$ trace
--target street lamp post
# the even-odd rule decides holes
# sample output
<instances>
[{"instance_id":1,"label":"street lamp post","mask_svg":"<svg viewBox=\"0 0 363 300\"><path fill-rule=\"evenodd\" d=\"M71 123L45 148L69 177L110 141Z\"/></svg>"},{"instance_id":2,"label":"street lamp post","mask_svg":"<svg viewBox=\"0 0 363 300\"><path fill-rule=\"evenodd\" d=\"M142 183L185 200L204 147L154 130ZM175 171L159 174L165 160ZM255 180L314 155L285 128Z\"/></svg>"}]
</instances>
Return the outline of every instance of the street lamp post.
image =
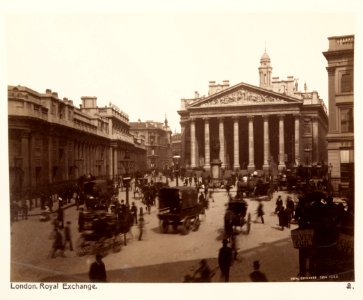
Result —
<instances>
[{"instance_id":1,"label":"street lamp post","mask_svg":"<svg viewBox=\"0 0 363 300\"><path fill-rule=\"evenodd\" d=\"M173 157L174 165L174 171L176 179L176 186L179 186L178 177L179 179L179 160L180 156L176 155Z\"/></svg>"}]
</instances>

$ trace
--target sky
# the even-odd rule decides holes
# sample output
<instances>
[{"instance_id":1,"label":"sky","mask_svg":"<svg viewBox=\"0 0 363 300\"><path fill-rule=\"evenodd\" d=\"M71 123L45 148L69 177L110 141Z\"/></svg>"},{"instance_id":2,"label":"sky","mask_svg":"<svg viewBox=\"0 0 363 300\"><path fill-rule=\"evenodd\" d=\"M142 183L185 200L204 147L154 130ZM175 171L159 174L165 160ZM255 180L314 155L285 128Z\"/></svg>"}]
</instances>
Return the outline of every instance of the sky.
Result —
<instances>
[{"instance_id":1,"label":"sky","mask_svg":"<svg viewBox=\"0 0 363 300\"><path fill-rule=\"evenodd\" d=\"M130 121L149 120L163 122L166 115L172 131L180 131L179 116L180 98L193 98L197 90L200 95L208 95L208 81L215 80L218 84L227 79L233 85L243 82L257 86L259 61L265 49L270 56L273 76L284 78L291 75L299 79L299 87L302 91L305 81L309 91L316 90L327 105L328 85L327 62L322 52L328 50L328 36L355 34L355 17L349 13L248 13L240 12L144 13L116 13L102 14L86 13L66 14L9 14L6 19L5 34L6 45L7 81L8 85L22 85L42 93L48 88L58 93L59 98L68 97L78 108L83 96L97 96L99 106L105 106L111 102L128 114Z\"/></svg>"}]
</instances>

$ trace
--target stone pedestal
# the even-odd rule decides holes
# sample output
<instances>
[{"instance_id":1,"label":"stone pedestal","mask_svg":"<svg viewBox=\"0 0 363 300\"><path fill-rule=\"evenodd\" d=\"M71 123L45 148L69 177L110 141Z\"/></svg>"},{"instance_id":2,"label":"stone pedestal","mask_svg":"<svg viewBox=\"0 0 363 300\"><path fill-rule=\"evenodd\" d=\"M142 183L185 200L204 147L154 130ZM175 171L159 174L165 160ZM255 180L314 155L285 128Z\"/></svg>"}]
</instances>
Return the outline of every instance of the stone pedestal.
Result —
<instances>
[{"instance_id":1,"label":"stone pedestal","mask_svg":"<svg viewBox=\"0 0 363 300\"><path fill-rule=\"evenodd\" d=\"M215 159L210 163L211 167L211 181L214 187L215 186L220 186L220 185L222 178L222 172L221 167L222 163L219 159Z\"/></svg>"}]
</instances>

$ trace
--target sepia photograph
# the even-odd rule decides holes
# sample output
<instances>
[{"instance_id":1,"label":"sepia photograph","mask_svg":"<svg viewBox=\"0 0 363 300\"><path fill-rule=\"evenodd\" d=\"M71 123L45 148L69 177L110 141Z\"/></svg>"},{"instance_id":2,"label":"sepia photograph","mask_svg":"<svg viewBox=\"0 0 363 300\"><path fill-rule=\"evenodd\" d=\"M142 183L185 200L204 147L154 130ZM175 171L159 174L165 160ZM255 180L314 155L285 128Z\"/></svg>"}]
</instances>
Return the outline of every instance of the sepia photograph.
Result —
<instances>
[{"instance_id":1,"label":"sepia photograph","mask_svg":"<svg viewBox=\"0 0 363 300\"><path fill-rule=\"evenodd\" d=\"M8 244L8 268L3 276L9 295L25 293L44 295L66 295L73 292L82 297L92 293L102 296L102 290L131 289L131 294L122 297L139 299L147 289L167 299L166 291L174 287L172 299L182 298L198 287L197 299L208 289L208 298L224 297L230 286L233 298L249 287L255 297L262 286L274 289L274 299L284 299L297 287L340 288L340 293L353 299L358 278L356 224L357 144L355 134L359 112L354 104L356 86L361 89L356 77L357 43L360 50L359 15L352 9L357 1L347 1L350 5L319 11L272 9L267 1L258 1L267 9L200 9L141 9L90 10L79 8L72 10L11 10L2 15L3 107L5 195L2 206L5 211L4 236Z\"/></svg>"}]
</instances>

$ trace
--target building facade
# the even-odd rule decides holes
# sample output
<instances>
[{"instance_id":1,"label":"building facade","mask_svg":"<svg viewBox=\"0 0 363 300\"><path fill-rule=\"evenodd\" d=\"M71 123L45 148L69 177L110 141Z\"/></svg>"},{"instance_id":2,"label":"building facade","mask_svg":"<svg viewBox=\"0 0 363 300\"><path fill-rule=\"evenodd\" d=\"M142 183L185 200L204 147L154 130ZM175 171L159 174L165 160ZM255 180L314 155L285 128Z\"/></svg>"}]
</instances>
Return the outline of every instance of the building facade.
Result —
<instances>
[{"instance_id":1,"label":"building facade","mask_svg":"<svg viewBox=\"0 0 363 300\"><path fill-rule=\"evenodd\" d=\"M97 107L97 97L82 97L82 104L79 109L73 105L73 101L66 98L59 99L57 93L47 90L43 94L22 86L8 86L8 112L10 193L13 198L38 195L46 190L52 190L56 192L59 186L76 181L80 176L91 174L97 177L113 179L127 172L134 172L138 170L144 170L146 166L146 150L144 145L137 143L129 132L129 121L128 116L114 105L103 107Z\"/></svg>"},{"instance_id":2,"label":"building facade","mask_svg":"<svg viewBox=\"0 0 363 300\"><path fill-rule=\"evenodd\" d=\"M329 108L329 131L327 136L328 146L328 161L332 178L339 178L343 181L347 182L354 177L354 83L354 35L342 36L329 37L329 46L328 51L323 52L328 64L327 69L328 74Z\"/></svg>"},{"instance_id":3,"label":"building facade","mask_svg":"<svg viewBox=\"0 0 363 300\"><path fill-rule=\"evenodd\" d=\"M299 91L298 82L292 75L285 80L281 80L277 77L272 77L271 59L266 52L262 55L258 70L260 79L259 86L242 83L230 86L228 79L221 84L210 81L208 96L200 96L196 91L194 99L181 99L181 108L178 112L181 118L181 132L182 136L181 163L185 168L202 168L209 170L213 160L220 161L222 168L232 170L270 170L271 166L275 166L279 171L299 165L310 166L326 163L327 159L326 136L328 129L328 120L326 107L316 91L308 92L305 84L304 91Z\"/></svg>"},{"instance_id":4,"label":"building facade","mask_svg":"<svg viewBox=\"0 0 363 300\"><path fill-rule=\"evenodd\" d=\"M141 122L130 122L130 132L134 137L136 139L145 141L145 145L147 154L147 169L150 170L160 170L158 171L166 170L170 167L172 163L171 140L171 135L172 133L168 124L167 120L165 119L164 123L160 122L151 121Z\"/></svg>"},{"instance_id":5,"label":"building facade","mask_svg":"<svg viewBox=\"0 0 363 300\"><path fill-rule=\"evenodd\" d=\"M182 142L182 135L179 133L174 133L171 138L172 156L181 156Z\"/></svg>"}]
</instances>

